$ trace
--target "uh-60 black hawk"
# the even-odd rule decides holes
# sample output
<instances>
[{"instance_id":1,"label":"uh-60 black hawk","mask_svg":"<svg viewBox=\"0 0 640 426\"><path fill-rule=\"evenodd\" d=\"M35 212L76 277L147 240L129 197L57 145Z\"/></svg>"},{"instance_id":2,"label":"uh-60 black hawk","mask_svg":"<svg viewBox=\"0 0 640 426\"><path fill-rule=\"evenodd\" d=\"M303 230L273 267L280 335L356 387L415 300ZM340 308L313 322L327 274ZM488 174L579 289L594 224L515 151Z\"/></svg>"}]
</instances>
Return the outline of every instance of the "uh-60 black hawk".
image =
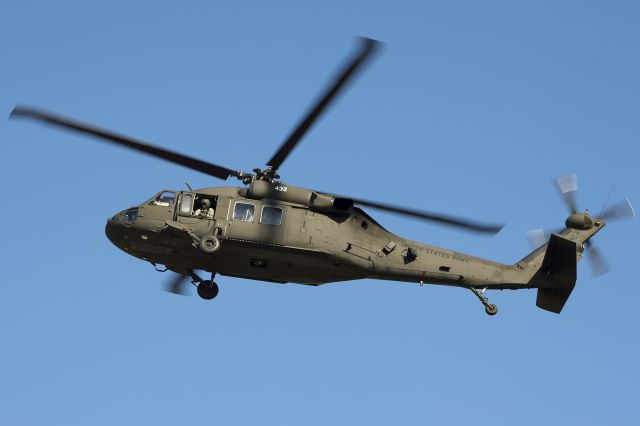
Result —
<instances>
[{"instance_id":1,"label":"uh-60 black hawk","mask_svg":"<svg viewBox=\"0 0 640 426\"><path fill-rule=\"evenodd\" d=\"M177 273L169 282L168 291L180 294L185 292L188 281L197 286L197 292L203 299L213 299L218 293L218 286L213 280L216 274L273 282L314 285L367 278L426 284L437 284L468 288L479 298L489 315L494 315L498 309L483 296L486 289L537 289L537 307L559 314L576 283L576 266L591 238L604 227L608 219L634 216L629 200L623 200L596 217L577 209L573 196L577 188L574 175L557 180L571 213L564 229L551 235L548 242L541 231L530 234L535 250L511 266L406 239L388 231L358 206L369 207L483 233L496 234L503 226L483 224L468 220L292 186L279 181L278 169L309 129L332 101L379 47L380 42L363 38L354 56L348 60L326 91L267 163L267 167L247 173L223 167L37 109L17 106L11 116L29 118L83 133L184 166L224 180L235 176L245 187L216 187L193 190L162 190L141 205L129 208L108 219L105 232L112 243L129 254ZM598 253L593 247L591 257L598 273L606 267ZM197 270L211 272L211 279L205 280L196 275Z\"/></svg>"}]
</instances>

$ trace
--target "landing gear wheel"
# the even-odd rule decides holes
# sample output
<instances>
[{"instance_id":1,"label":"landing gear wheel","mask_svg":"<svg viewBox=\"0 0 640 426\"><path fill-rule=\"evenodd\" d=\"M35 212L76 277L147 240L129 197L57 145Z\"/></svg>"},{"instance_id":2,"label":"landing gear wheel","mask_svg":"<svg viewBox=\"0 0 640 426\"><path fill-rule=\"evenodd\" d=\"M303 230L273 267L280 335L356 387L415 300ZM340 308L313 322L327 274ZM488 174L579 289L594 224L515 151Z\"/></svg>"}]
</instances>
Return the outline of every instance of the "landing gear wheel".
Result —
<instances>
[{"instance_id":1,"label":"landing gear wheel","mask_svg":"<svg viewBox=\"0 0 640 426\"><path fill-rule=\"evenodd\" d=\"M218 295L219 289L218 285L214 281L206 280L200 282L197 286L197 293L201 298L206 300L210 300L214 298Z\"/></svg>"},{"instance_id":2,"label":"landing gear wheel","mask_svg":"<svg viewBox=\"0 0 640 426\"><path fill-rule=\"evenodd\" d=\"M492 316L497 314L498 310L498 307L494 304L489 304L485 306L485 311L488 315Z\"/></svg>"},{"instance_id":3,"label":"landing gear wheel","mask_svg":"<svg viewBox=\"0 0 640 426\"><path fill-rule=\"evenodd\" d=\"M485 307L485 311L488 315L492 316L496 315L498 311L498 307L494 304L490 304L487 297L484 296L484 293L487 288L485 287L482 291L478 291L475 287L468 287L472 292L480 301Z\"/></svg>"},{"instance_id":4,"label":"landing gear wheel","mask_svg":"<svg viewBox=\"0 0 640 426\"><path fill-rule=\"evenodd\" d=\"M220 240L216 236L212 235L209 235L202 237L199 243L199 247L203 252L207 254L211 254L219 250L220 246Z\"/></svg>"}]
</instances>

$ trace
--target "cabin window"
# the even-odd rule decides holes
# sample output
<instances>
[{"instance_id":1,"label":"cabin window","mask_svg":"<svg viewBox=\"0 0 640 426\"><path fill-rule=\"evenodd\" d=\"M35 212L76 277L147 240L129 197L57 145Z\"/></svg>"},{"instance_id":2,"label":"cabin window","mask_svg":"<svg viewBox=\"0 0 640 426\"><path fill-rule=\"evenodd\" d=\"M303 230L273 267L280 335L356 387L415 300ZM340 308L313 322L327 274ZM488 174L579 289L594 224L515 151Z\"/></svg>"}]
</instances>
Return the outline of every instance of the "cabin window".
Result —
<instances>
[{"instance_id":1,"label":"cabin window","mask_svg":"<svg viewBox=\"0 0 640 426\"><path fill-rule=\"evenodd\" d=\"M234 220L252 222L254 221L255 207L253 204L236 202L234 209L233 218Z\"/></svg>"},{"instance_id":2,"label":"cabin window","mask_svg":"<svg viewBox=\"0 0 640 426\"><path fill-rule=\"evenodd\" d=\"M193 215L201 218L212 219L214 218L215 210L217 207L217 197L212 196L204 194L195 194L195 201L193 205Z\"/></svg>"},{"instance_id":3,"label":"cabin window","mask_svg":"<svg viewBox=\"0 0 640 426\"><path fill-rule=\"evenodd\" d=\"M172 191L164 191L158 195L150 204L152 205L168 207L173 207L175 202L176 193Z\"/></svg>"},{"instance_id":4,"label":"cabin window","mask_svg":"<svg viewBox=\"0 0 640 426\"><path fill-rule=\"evenodd\" d=\"M262 209L261 220L260 218L260 223L270 225L280 225L282 221L282 215L283 213L281 208L274 207L268 206L264 206Z\"/></svg>"},{"instance_id":5,"label":"cabin window","mask_svg":"<svg viewBox=\"0 0 640 426\"><path fill-rule=\"evenodd\" d=\"M192 210L193 199L193 195L191 194L183 194L182 197L180 205L180 213L183 214L191 214Z\"/></svg>"}]
</instances>

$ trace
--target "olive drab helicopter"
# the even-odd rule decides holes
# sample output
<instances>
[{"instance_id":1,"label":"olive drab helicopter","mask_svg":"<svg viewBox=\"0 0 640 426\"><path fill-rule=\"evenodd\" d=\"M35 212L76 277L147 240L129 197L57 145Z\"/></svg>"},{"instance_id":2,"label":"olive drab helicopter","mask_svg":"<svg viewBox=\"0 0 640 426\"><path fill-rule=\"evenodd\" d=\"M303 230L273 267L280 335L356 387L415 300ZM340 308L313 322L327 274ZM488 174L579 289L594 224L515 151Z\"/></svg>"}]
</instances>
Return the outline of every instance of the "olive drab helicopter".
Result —
<instances>
[{"instance_id":1,"label":"olive drab helicopter","mask_svg":"<svg viewBox=\"0 0 640 426\"><path fill-rule=\"evenodd\" d=\"M277 283L295 283L315 286L327 283L369 278L423 284L436 284L467 288L480 300L489 316L497 313L497 307L488 301L484 290L537 289L537 307L559 314L577 282L576 266L586 248L590 248L590 257L597 273L607 269L598 251L591 244L591 237L604 228L609 219L634 217L628 198L595 216L578 210L574 198L577 187L575 175L559 178L557 182L571 213L565 223L566 227L547 238L543 231L533 231L528 235L534 251L511 266L406 239L387 230L361 208L368 207L481 233L496 234L503 226L480 223L455 217L293 186L280 181L279 168L307 132L331 103L379 48L380 42L361 37L356 53L349 58L326 90L267 163L266 168L247 173L210 163L35 108L16 106L10 116L28 118L82 133L199 171L223 180L233 177L240 180L244 186L178 190L163 190L140 205L123 210L107 220L106 235L113 244L127 253L150 263L158 270L175 272L166 289L183 295L191 282L203 299L214 299L219 291L214 279L216 274ZM202 279L195 271L205 271L211 273L211 279Z\"/></svg>"}]
</instances>

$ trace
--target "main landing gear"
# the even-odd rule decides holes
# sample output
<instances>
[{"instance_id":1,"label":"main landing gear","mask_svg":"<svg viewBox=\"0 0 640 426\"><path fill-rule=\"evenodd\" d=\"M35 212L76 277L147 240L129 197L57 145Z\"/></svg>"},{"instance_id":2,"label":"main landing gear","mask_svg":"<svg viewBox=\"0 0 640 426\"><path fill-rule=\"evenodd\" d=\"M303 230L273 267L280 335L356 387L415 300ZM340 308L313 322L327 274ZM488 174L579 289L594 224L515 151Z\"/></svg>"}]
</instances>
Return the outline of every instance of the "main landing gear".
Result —
<instances>
[{"instance_id":1,"label":"main landing gear","mask_svg":"<svg viewBox=\"0 0 640 426\"><path fill-rule=\"evenodd\" d=\"M213 299L217 296L219 292L219 288L213 279L215 277L215 273L212 273L210 280L204 280L197 275L193 272L191 272L192 283L197 286L197 293L202 299L209 300Z\"/></svg>"},{"instance_id":2,"label":"main landing gear","mask_svg":"<svg viewBox=\"0 0 640 426\"><path fill-rule=\"evenodd\" d=\"M491 316L496 315L498 311L498 307L494 304L490 304L487 297L484 296L484 293L487 288L486 287L480 291L473 287L469 287L469 288L485 307L485 312Z\"/></svg>"}]
</instances>

